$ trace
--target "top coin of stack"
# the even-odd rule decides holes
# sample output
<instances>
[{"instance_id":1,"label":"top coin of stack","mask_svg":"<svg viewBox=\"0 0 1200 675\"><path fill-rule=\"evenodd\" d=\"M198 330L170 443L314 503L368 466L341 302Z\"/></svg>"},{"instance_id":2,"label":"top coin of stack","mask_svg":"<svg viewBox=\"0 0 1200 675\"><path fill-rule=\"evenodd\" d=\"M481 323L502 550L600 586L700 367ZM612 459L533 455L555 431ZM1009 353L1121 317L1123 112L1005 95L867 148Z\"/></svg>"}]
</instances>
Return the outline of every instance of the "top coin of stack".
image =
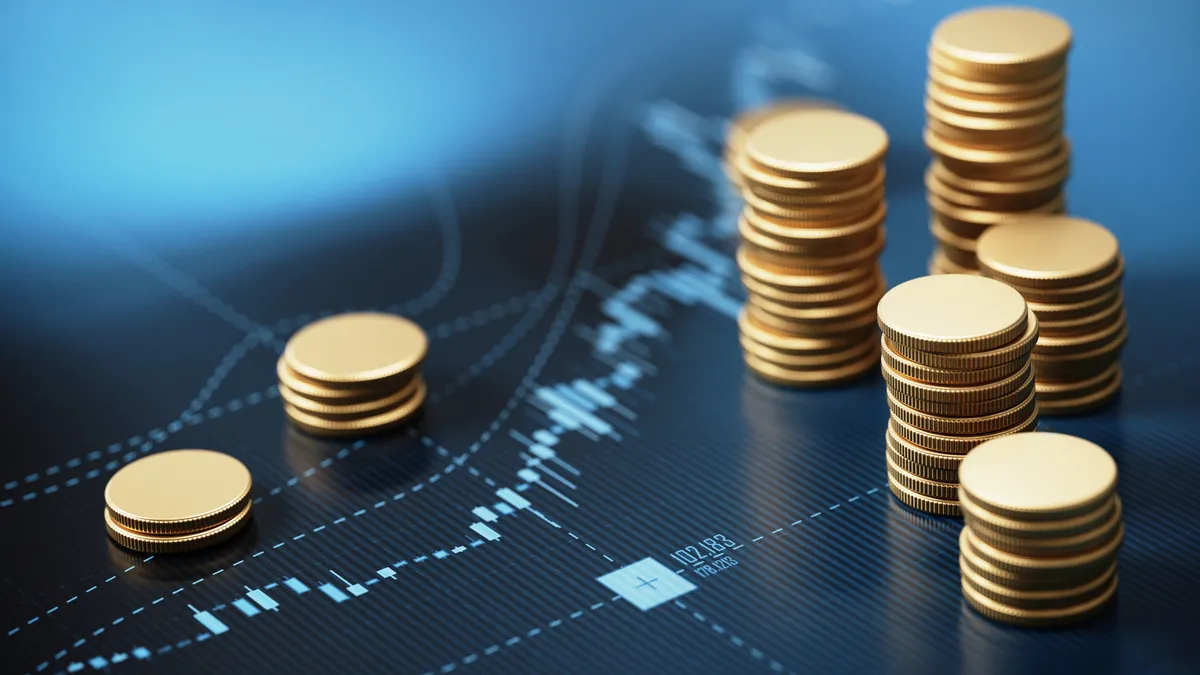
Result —
<instances>
[{"instance_id":1,"label":"top coin of stack","mask_svg":"<svg viewBox=\"0 0 1200 675\"><path fill-rule=\"evenodd\" d=\"M1073 36L1069 27L1062 19L1042 11L1016 7L991 7L963 11L946 18L934 30L928 52L929 66L925 105L927 120L924 138L935 158L925 176L932 216L930 228L939 245L930 263L930 273L973 273L977 268L975 250L977 237L988 227L1018 213L1055 213L1065 210L1063 187L1070 170L1070 146L1063 134L1066 63Z\"/></svg>"},{"instance_id":2,"label":"top coin of stack","mask_svg":"<svg viewBox=\"0 0 1200 675\"><path fill-rule=\"evenodd\" d=\"M960 467L960 501L966 524L960 536L961 585L968 604L989 619L1026 626L1058 626L1077 622L1102 610L1114 596L1118 585L1116 556L1123 539L1121 500L1116 496L1117 468L1111 457L1096 444L1064 434L1036 432L990 440L971 451Z\"/></svg>"},{"instance_id":3,"label":"top coin of stack","mask_svg":"<svg viewBox=\"0 0 1200 675\"><path fill-rule=\"evenodd\" d=\"M419 371L427 352L427 338L419 326L398 316L381 313L349 313L321 319L301 329L289 340L277 366L280 393L286 414L296 426L311 434L319 436L360 436L392 429L412 419L424 403L427 389Z\"/></svg>"},{"instance_id":4,"label":"top coin of stack","mask_svg":"<svg viewBox=\"0 0 1200 675\"><path fill-rule=\"evenodd\" d=\"M894 495L909 506L938 515L960 515L958 466L973 447L993 438L1035 429L1038 422L1038 407L1030 356L1038 335L1038 321L1018 292L1002 283L973 275L941 275L914 279L891 289L878 304L878 319L882 332L882 366L891 416L885 439L889 484Z\"/></svg>"},{"instance_id":5,"label":"top coin of stack","mask_svg":"<svg viewBox=\"0 0 1200 675\"><path fill-rule=\"evenodd\" d=\"M816 386L840 383L868 373L876 357L874 307L886 287L877 259L885 243L884 159L888 146L888 135L876 122L840 109L781 109L758 121L745 135L743 151L733 157L744 188L745 207L738 223L742 241L737 258L749 300L739 319L744 358L750 368L766 380L788 386Z\"/></svg>"},{"instance_id":6,"label":"top coin of stack","mask_svg":"<svg viewBox=\"0 0 1200 675\"><path fill-rule=\"evenodd\" d=\"M738 168L739 158L744 151L746 137L757 124L777 114L795 110L825 109L830 110L841 109L835 103L817 99L780 99L760 107L745 110L732 119L726 131L726 139L722 165L725 173L730 182L739 192L746 187Z\"/></svg>"},{"instance_id":7,"label":"top coin of stack","mask_svg":"<svg viewBox=\"0 0 1200 675\"><path fill-rule=\"evenodd\" d=\"M1021 293L1039 318L1041 330L1033 355L1040 407L1047 414L1069 414L1092 410L1111 402L1121 390L1122 374L1118 360L1128 333L1120 283L1123 273L1123 262L1116 238L1106 228L1087 220L1058 215L1025 216L990 229L979 239L978 254L982 275L1005 282Z\"/></svg>"},{"instance_id":8,"label":"top coin of stack","mask_svg":"<svg viewBox=\"0 0 1200 675\"><path fill-rule=\"evenodd\" d=\"M105 523L110 536L121 546L144 553L161 554L191 551L210 546L231 537L249 522L251 509L250 494L252 483L251 474L240 461L225 454L208 450L173 450L143 457L118 470L108 482L105 491Z\"/></svg>"}]
</instances>

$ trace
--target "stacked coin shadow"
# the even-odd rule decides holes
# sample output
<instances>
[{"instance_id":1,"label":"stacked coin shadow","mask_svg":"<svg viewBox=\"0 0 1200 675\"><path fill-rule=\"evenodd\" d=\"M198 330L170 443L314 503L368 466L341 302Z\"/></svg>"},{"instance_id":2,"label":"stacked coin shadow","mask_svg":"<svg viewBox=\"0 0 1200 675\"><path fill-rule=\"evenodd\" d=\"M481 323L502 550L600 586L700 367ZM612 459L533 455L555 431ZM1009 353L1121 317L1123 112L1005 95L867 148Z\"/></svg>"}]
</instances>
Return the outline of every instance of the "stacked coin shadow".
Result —
<instances>
[{"instance_id":1,"label":"stacked coin shadow","mask_svg":"<svg viewBox=\"0 0 1200 675\"><path fill-rule=\"evenodd\" d=\"M1032 355L1040 409L1047 415L1063 415L1087 412L1106 405L1118 396L1123 379L1119 359L1128 331L1121 287L1124 265L1116 238L1105 227L1085 219L1056 215L1022 217L990 229L979 240L980 271L984 276L1000 280L1019 291L1039 318L1040 334Z\"/></svg>"},{"instance_id":2,"label":"stacked coin shadow","mask_svg":"<svg viewBox=\"0 0 1200 675\"><path fill-rule=\"evenodd\" d=\"M960 536L960 563L962 590L968 604L988 619L1030 627L1053 627L1074 624L1101 611L1115 595L1118 586L1117 555L1124 536L1121 501L1116 493L1116 467L1105 451L1092 443L1066 435L1039 432L990 441L976 448L962 464L960 498L965 524Z\"/></svg>"},{"instance_id":3,"label":"stacked coin shadow","mask_svg":"<svg viewBox=\"0 0 1200 675\"><path fill-rule=\"evenodd\" d=\"M1070 145L1063 133L1066 62L1072 39L1070 27L1056 16L1035 9L998 7L969 10L950 16L936 27L930 43L925 106L926 118L925 141L934 158L924 177L931 214L930 230L938 244L929 263L929 273L972 273L976 271L976 240L988 227L1020 213L1059 213L1066 209L1063 190L1070 171Z\"/></svg>"},{"instance_id":4,"label":"stacked coin shadow","mask_svg":"<svg viewBox=\"0 0 1200 675\"><path fill-rule=\"evenodd\" d=\"M280 394L286 414L295 426L309 434L322 437L356 437L382 433L407 424L419 414L426 397L426 386L420 371L427 349L426 335L418 326L398 316L379 313L353 313L329 317L305 326L291 338L277 364Z\"/></svg>"},{"instance_id":5,"label":"stacked coin shadow","mask_svg":"<svg viewBox=\"0 0 1200 675\"><path fill-rule=\"evenodd\" d=\"M874 306L887 287L877 260L885 244L884 158L888 142L886 132L875 122L847 111L811 106L777 107L753 121L727 152L727 158L734 163L744 203L738 226L742 241L736 256L748 299L738 320L745 364L764 380L785 386L802 387L837 385L869 373L877 357Z\"/></svg>"},{"instance_id":6,"label":"stacked coin shadow","mask_svg":"<svg viewBox=\"0 0 1200 675\"><path fill-rule=\"evenodd\" d=\"M1039 416L1034 374L1029 357L1038 337L1038 319L1015 291L996 281L970 275L945 275L919 278L893 288L880 303L881 363L890 415L885 441L889 486L896 497L909 506L934 515L960 516L958 468L969 451L989 439L1036 429ZM923 324L937 327L955 315L966 315L967 333L960 326L948 328L945 336L920 329ZM998 308L992 314L972 312L972 303ZM906 310L926 318L906 318ZM983 327L977 333L971 324Z\"/></svg>"},{"instance_id":7,"label":"stacked coin shadow","mask_svg":"<svg viewBox=\"0 0 1200 675\"><path fill-rule=\"evenodd\" d=\"M237 459L216 451L187 449L167 451L141 458L124 467L110 478L105 491L105 524L110 537L122 547L142 553L157 554L184 553L208 547L224 541L241 531L250 521L252 505L250 498L252 479L248 469Z\"/></svg>"}]
</instances>

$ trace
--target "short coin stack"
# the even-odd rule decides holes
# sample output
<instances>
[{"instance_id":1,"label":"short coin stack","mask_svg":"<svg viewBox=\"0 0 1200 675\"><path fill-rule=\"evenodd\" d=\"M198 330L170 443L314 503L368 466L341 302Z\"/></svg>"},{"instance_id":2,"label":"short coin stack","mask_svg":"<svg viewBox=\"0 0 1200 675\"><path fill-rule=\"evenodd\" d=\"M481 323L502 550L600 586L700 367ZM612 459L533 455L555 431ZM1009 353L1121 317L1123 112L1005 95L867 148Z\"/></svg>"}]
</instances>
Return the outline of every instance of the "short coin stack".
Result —
<instances>
[{"instance_id":1,"label":"short coin stack","mask_svg":"<svg viewBox=\"0 0 1200 675\"><path fill-rule=\"evenodd\" d=\"M321 319L301 329L289 341L277 365L280 392L286 414L297 427L315 436L361 436L393 429L411 420L421 408L426 396L426 387L420 372L428 347L426 335L419 326L401 317L383 313L349 313Z\"/></svg>"},{"instance_id":2,"label":"short coin stack","mask_svg":"<svg viewBox=\"0 0 1200 675\"><path fill-rule=\"evenodd\" d=\"M745 204L738 226L743 241L737 258L749 299L739 319L743 355L748 367L764 379L784 386L820 386L845 382L869 372L877 357L874 307L886 287L877 259L885 244L884 159L888 146L888 135L876 122L849 112L820 108L798 109L782 109L758 121L745 135L744 149L733 158L742 181Z\"/></svg>"},{"instance_id":3,"label":"short coin stack","mask_svg":"<svg viewBox=\"0 0 1200 675\"><path fill-rule=\"evenodd\" d=\"M981 274L1005 282L1021 293L1039 318L1040 334L1032 357L1036 373L1039 404L1044 414L1071 414L1092 410L1111 402L1119 393L1123 375L1118 360L1128 332L1120 284L1123 272L1123 262L1116 239L1106 228L1087 220L1058 215L1025 216L987 230L979 240L978 251Z\"/></svg>"},{"instance_id":4,"label":"short coin stack","mask_svg":"<svg viewBox=\"0 0 1200 675\"><path fill-rule=\"evenodd\" d=\"M1063 434L1041 432L1000 438L983 444L972 450L960 467L960 500L966 524L960 536L960 562L963 592L968 603L984 616L994 620L1033 627L1071 624L1099 612L1114 597L1118 584L1116 559L1124 535L1121 502L1116 495L1117 469L1111 457L1096 444Z\"/></svg>"},{"instance_id":5,"label":"short coin stack","mask_svg":"<svg viewBox=\"0 0 1200 675\"><path fill-rule=\"evenodd\" d=\"M940 275L913 279L890 290L878 304L878 321L882 331L882 367L891 414L886 437L886 456L891 492L906 505L935 515L960 516L958 468L969 450L993 438L1036 429L1039 414L1030 355L1038 336L1038 321L1019 293L1002 283L973 275Z\"/></svg>"},{"instance_id":6,"label":"short coin stack","mask_svg":"<svg viewBox=\"0 0 1200 675\"><path fill-rule=\"evenodd\" d=\"M118 470L109 481L105 490L105 522L110 537L124 548L155 555L193 551L224 541L242 529L250 520L252 478L246 467L237 459L216 451L187 449L162 452L139 459Z\"/></svg>"},{"instance_id":7,"label":"short coin stack","mask_svg":"<svg viewBox=\"0 0 1200 675\"><path fill-rule=\"evenodd\" d=\"M1066 62L1072 39L1070 27L1058 17L1032 8L992 7L965 11L946 18L934 29L928 54L929 66L925 105L927 120L924 138L935 158L925 176L932 217L930 228L939 245L929 264L930 273L972 273L977 267L975 256L976 239L988 227L1018 213L1047 213L1064 211L1063 187L1070 170L1070 146L1063 134Z\"/></svg>"}]
</instances>

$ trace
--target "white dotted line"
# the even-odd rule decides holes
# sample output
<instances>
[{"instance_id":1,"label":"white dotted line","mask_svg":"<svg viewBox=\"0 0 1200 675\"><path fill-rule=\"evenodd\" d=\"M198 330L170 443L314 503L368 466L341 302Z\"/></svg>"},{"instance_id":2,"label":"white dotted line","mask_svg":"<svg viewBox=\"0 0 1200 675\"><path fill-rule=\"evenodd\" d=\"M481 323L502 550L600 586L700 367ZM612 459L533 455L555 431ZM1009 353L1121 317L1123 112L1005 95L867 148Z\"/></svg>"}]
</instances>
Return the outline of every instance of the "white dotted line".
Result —
<instances>
[{"instance_id":1,"label":"white dotted line","mask_svg":"<svg viewBox=\"0 0 1200 675\"><path fill-rule=\"evenodd\" d=\"M749 543L758 543L762 541L777 538L787 534L789 528L796 527L803 524L807 520L814 520L823 516L833 515L845 506L856 504L865 497L869 497L881 492L880 488L876 487L865 491L861 495L855 494L840 502L830 505L822 511L816 511L805 517L798 518L787 525L772 530L767 534L754 536ZM732 550L741 549L745 544L736 546ZM888 483L882 483L886 487Z\"/></svg>"},{"instance_id":2,"label":"white dotted line","mask_svg":"<svg viewBox=\"0 0 1200 675\"><path fill-rule=\"evenodd\" d=\"M740 649L746 650L749 655L756 660L762 662L774 672L779 673L784 673L786 669L780 662L770 658L759 649L748 646L745 640L731 633L723 627L711 621L699 612L690 610L688 606L681 601L677 600L673 602L679 609L689 612L692 618L706 625L716 633L729 639L730 644ZM791 675L795 673L788 670Z\"/></svg>"}]
</instances>

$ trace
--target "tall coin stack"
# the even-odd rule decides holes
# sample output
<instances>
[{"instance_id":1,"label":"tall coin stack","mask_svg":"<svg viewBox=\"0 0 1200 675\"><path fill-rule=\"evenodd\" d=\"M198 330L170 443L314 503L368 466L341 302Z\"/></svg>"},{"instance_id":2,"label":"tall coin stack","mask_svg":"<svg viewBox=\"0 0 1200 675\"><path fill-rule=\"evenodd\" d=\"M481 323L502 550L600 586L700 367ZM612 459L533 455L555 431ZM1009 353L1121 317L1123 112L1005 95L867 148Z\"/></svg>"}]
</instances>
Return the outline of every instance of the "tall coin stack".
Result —
<instances>
[{"instance_id":1,"label":"tall coin stack","mask_svg":"<svg viewBox=\"0 0 1200 675\"><path fill-rule=\"evenodd\" d=\"M1069 175L1070 146L1063 134L1066 62L1072 39L1070 27L1058 17L1032 8L994 7L964 11L946 18L934 30L929 48L925 141L935 158L924 176L932 215L930 229L938 244L929 264L930 273L974 273L977 268L975 251L977 238L989 226L1020 213L1059 213L1065 209L1063 186Z\"/></svg>"},{"instance_id":2,"label":"tall coin stack","mask_svg":"<svg viewBox=\"0 0 1200 675\"><path fill-rule=\"evenodd\" d=\"M420 372L428 347L426 335L418 325L398 316L381 313L349 313L325 318L308 325L292 336L276 366L280 392L286 414L295 426L315 436L363 436L389 430L409 422L420 410L426 398L426 387Z\"/></svg>"},{"instance_id":3,"label":"tall coin stack","mask_svg":"<svg viewBox=\"0 0 1200 675\"><path fill-rule=\"evenodd\" d=\"M1117 554L1123 540L1122 506L1116 494L1117 468L1111 457L1097 445L1069 435L1039 432L996 439L976 447L962 463L960 498L966 525L960 534L960 562L962 590L967 601L978 613L993 620L1032 627L1049 627L1075 623L1102 610L1117 593Z\"/></svg>"},{"instance_id":4,"label":"tall coin stack","mask_svg":"<svg viewBox=\"0 0 1200 675\"><path fill-rule=\"evenodd\" d=\"M745 205L738 223L742 241L737 258L749 299L738 320L744 358L749 368L767 381L786 386L816 386L838 384L868 373L877 357L874 309L886 286L877 261L885 243L884 159L889 143L883 127L864 117L838 109L781 109L758 121L745 135L743 152L733 157L742 180Z\"/></svg>"},{"instance_id":5,"label":"tall coin stack","mask_svg":"<svg viewBox=\"0 0 1200 675\"><path fill-rule=\"evenodd\" d=\"M1060 415L1085 412L1106 405L1118 396L1123 376L1118 360L1128 334L1121 284L1123 261L1116 238L1106 228L1087 220L1059 215L1026 216L988 230L978 241L978 257L982 275L1002 281L1019 291L1039 318L1040 334L1033 353L1039 403L1043 414Z\"/></svg>"},{"instance_id":6,"label":"tall coin stack","mask_svg":"<svg viewBox=\"0 0 1200 675\"><path fill-rule=\"evenodd\" d=\"M1036 429L1039 414L1030 354L1038 337L1038 320L1019 293L1001 282L972 275L938 275L910 280L888 291L878 304L878 322L883 332L881 365L891 414L885 440L890 489L898 499L909 506L936 515L959 516L959 467L969 450L990 439Z\"/></svg>"}]
</instances>

